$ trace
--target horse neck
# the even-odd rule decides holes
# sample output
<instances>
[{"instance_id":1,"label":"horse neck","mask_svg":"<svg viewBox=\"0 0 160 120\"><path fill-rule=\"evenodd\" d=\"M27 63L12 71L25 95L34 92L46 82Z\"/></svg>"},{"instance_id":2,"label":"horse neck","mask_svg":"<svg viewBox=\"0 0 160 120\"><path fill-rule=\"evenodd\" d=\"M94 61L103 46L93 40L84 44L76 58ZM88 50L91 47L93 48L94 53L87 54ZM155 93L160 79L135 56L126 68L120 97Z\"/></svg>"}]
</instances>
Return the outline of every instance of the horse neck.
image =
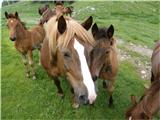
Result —
<instances>
[{"instance_id":1,"label":"horse neck","mask_svg":"<svg viewBox=\"0 0 160 120\"><path fill-rule=\"evenodd\" d=\"M21 40L21 39L25 38L28 31L26 30L25 29L21 23L19 23L19 27L17 29L17 40Z\"/></svg>"}]
</instances>

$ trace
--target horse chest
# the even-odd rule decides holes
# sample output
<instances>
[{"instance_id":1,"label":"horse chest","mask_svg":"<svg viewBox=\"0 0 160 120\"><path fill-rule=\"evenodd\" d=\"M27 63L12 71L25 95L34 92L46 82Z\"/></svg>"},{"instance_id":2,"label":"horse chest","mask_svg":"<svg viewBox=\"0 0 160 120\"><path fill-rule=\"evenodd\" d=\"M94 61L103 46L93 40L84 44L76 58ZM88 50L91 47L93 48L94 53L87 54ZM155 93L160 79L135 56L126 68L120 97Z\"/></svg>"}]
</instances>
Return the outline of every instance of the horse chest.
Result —
<instances>
[{"instance_id":1,"label":"horse chest","mask_svg":"<svg viewBox=\"0 0 160 120\"><path fill-rule=\"evenodd\" d=\"M103 67L102 70L103 73L112 73L112 66L111 65L107 65Z\"/></svg>"},{"instance_id":2,"label":"horse chest","mask_svg":"<svg viewBox=\"0 0 160 120\"><path fill-rule=\"evenodd\" d=\"M25 43L20 43L16 42L15 44L15 48L21 53L27 53L28 49L28 46L25 45Z\"/></svg>"}]
</instances>

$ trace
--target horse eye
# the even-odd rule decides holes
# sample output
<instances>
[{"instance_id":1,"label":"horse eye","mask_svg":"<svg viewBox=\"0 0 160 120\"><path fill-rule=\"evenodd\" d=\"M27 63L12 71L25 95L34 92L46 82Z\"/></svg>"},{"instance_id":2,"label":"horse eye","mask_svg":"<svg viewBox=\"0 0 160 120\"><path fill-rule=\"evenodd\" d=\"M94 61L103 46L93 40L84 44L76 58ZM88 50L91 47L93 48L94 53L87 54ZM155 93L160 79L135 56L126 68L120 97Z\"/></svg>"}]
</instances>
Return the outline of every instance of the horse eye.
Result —
<instances>
[{"instance_id":1,"label":"horse eye","mask_svg":"<svg viewBox=\"0 0 160 120\"><path fill-rule=\"evenodd\" d=\"M109 50L105 52L107 53L105 54L109 54Z\"/></svg>"},{"instance_id":2,"label":"horse eye","mask_svg":"<svg viewBox=\"0 0 160 120\"><path fill-rule=\"evenodd\" d=\"M69 52L65 52L64 55L64 57L70 57L70 53Z\"/></svg>"}]
</instances>

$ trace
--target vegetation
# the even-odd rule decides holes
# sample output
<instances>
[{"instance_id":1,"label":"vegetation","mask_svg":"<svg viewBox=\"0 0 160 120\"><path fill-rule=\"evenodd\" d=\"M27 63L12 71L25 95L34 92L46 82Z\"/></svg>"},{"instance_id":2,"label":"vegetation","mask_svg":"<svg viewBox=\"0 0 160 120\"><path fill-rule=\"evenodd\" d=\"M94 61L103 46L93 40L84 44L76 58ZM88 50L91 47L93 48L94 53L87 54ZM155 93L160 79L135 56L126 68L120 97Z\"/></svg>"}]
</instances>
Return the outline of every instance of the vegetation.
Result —
<instances>
[{"instance_id":1,"label":"vegetation","mask_svg":"<svg viewBox=\"0 0 160 120\"><path fill-rule=\"evenodd\" d=\"M99 87L98 97L94 106L86 106L82 105L77 109L73 109L71 105L71 100L72 94L70 93L68 81L61 77L63 90L64 88L65 94L64 99L59 98L56 93L57 92L53 82L47 75L46 71L41 66L35 65L38 79L34 81L25 77L24 72L24 67L20 56L14 47L14 43L9 40L9 36L4 15L5 11L9 12L13 12L18 11L20 16L23 21L27 23L27 27L29 28L37 24L40 17L38 14L38 8L43 4L24 1L22 2L18 2L14 4L6 6L2 8L2 22L1 28L2 32L1 51L1 66L2 68L1 73L2 77L1 81L2 111L2 119L124 119L124 115L127 108L131 105L130 97L131 93L139 97L143 94L144 90L143 84L146 83L143 79L142 81L136 70L135 65L127 61L120 62L119 68L119 72L117 78L114 94L114 108L109 108L107 103L108 95L102 87L102 80L98 80L98 89ZM145 45L152 48L154 44L154 40L159 39L159 9L160 2L109 2L105 1L99 2L95 1L87 2L77 1L72 4L74 7L75 12L74 14L74 18L80 21L82 21L86 18L91 15L93 16L95 22L100 26L108 26L111 24L113 24L115 28L115 36L122 39L127 42L133 42L134 44L138 44ZM36 50L34 56L36 63L38 63L38 53ZM160 119L160 115L158 113L154 119ZM66 7L70 4L65 3ZM53 7L55 5L51 4L49 5ZM135 56L135 53L131 54ZM136 56L140 56L138 53Z\"/></svg>"}]
</instances>

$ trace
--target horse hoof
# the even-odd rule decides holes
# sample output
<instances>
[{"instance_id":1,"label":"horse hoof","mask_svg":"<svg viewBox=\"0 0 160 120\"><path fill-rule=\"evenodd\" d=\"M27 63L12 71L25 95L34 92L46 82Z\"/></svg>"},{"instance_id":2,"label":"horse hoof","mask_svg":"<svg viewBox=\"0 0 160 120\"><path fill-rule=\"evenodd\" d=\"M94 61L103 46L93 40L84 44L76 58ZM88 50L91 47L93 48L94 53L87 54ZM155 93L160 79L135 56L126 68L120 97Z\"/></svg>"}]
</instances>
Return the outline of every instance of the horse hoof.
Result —
<instances>
[{"instance_id":1,"label":"horse hoof","mask_svg":"<svg viewBox=\"0 0 160 120\"><path fill-rule=\"evenodd\" d=\"M64 94L62 93L58 93L58 97L59 96L63 99L64 98Z\"/></svg>"},{"instance_id":2,"label":"horse hoof","mask_svg":"<svg viewBox=\"0 0 160 120\"><path fill-rule=\"evenodd\" d=\"M109 108L114 108L114 104L109 104L109 106L108 104Z\"/></svg>"},{"instance_id":3,"label":"horse hoof","mask_svg":"<svg viewBox=\"0 0 160 120\"><path fill-rule=\"evenodd\" d=\"M36 80L36 76L33 76L32 79L35 80Z\"/></svg>"},{"instance_id":4,"label":"horse hoof","mask_svg":"<svg viewBox=\"0 0 160 120\"><path fill-rule=\"evenodd\" d=\"M76 109L80 106L79 105L78 103L73 103L72 107Z\"/></svg>"}]
</instances>

